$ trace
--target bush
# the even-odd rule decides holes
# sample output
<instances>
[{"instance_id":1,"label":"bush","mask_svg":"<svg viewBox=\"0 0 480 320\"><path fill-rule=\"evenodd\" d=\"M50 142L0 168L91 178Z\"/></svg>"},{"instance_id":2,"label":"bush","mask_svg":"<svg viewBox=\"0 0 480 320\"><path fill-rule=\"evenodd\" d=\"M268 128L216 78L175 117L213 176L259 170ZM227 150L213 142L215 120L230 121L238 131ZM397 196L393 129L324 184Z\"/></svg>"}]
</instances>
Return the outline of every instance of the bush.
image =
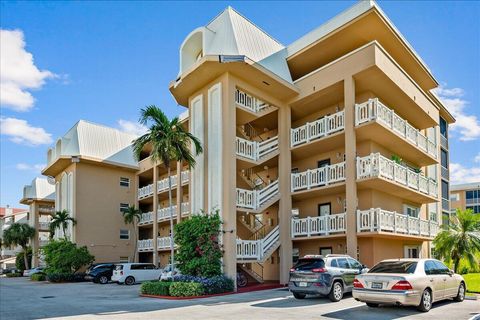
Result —
<instances>
[{"instance_id":1,"label":"bush","mask_svg":"<svg viewBox=\"0 0 480 320\"><path fill-rule=\"evenodd\" d=\"M221 275L221 264L222 252L218 242L218 238L220 231L221 220L218 211L209 215L194 215L187 219L175 225L175 242L179 247L178 252L175 256L179 263L178 267L183 274L205 277L211 277Z\"/></svg>"},{"instance_id":2,"label":"bush","mask_svg":"<svg viewBox=\"0 0 480 320\"><path fill-rule=\"evenodd\" d=\"M200 283L204 290L204 294L216 294L228 292L232 292L234 289L234 284L233 280L223 275L211 277L212 278L198 277L185 275L175 276L175 281L182 282L191 282Z\"/></svg>"},{"instance_id":3,"label":"bush","mask_svg":"<svg viewBox=\"0 0 480 320\"><path fill-rule=\"evenodd\" d=\"M86 281L85 278L86 273L70 273L52 272L48 272L46 276L48 281L57 283L60 282L81 282Z\"/></svg>"},{"instance_id":4,"label":"bush","mask_svg":"<svg viewBox=\"0 0 480 320\"><path fill-rule=\"evenodd\" d=\"M169 289L170 295L176 297L181 297L200 296L204 294L204 290L202 284L195 282L174 282L170 285Z\"/></svg>"},{"instance_id":5,"label":"bush","mask_svg":"<svg viewBox=\"0 0 480 320\"><path fill-rule=\"evenodd\" d=\"M22 272L25 270L24 253L23 251L16 254L15 265L17 269L18 270ZM27 261L30 268L32 257L32 248L30 247L28 247L27 252Z\"/></svg>"},{"instance_id":6,"label":"bush","mask_svg":"<svg viewBox=\"0 0 480 320\"><path fill-rule=\"evenodd\" d=\"M94 260L94 256L89 253L86 246L78 247L73 243L67 240L52 240L42 250L47 266L46 270L47 274L72 274L74 273L84 266L91 264Z\"/></svg>"},{"instance_id":7,"label":"bush","mask_svg":"<svg viewBox=\"0 0 480 320\"><path fill-rule=\"evenodd\" d=\"M46 279L46 275L42 273L38 273L31 275L31 280L34 281L45 281Z\"/></svg>"},{"instance_id":8,"label":"bush","mask_svg":"<svg viewBox=\"0 0 480 320\"><path fill-rule=\"evenodd\" d=\"M171 286L173 282L167 281L154 281L150 282L146 282L142 283L141 288L141 290L140 288L142 294L155 295L169 296L170 294L170 286Z\"/></svg>"},{"instance_id":9,"label":"bush","mask_svg":"<svg viewBox=\"0 0 480 320\"><path fill-rule=\"evenodd\" d=\"M21 273L8 273L7 272L6 277L10 278L11 277L21 277L24 275Z\"/></svg>"}]
</instances>

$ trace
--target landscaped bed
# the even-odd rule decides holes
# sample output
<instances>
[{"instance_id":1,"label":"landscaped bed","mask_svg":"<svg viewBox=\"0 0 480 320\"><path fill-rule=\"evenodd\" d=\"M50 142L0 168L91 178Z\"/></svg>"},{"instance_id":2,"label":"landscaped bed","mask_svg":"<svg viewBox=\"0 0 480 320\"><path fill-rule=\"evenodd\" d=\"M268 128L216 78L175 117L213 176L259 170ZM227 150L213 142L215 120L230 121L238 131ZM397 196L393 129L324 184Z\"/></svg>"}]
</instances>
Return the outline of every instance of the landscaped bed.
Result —
<instances>
[{"instance_id":1,"label":"landscaped bed","mask_svg":"<svg viewBox=\"0 0 480 320\"><path fill-rule=\"evenodd\" d=\"M465 280L467 288L467 292L480 293L480 273L472 273L468 274L464 274L463 276Z\"/></svg>"}]
</instances>

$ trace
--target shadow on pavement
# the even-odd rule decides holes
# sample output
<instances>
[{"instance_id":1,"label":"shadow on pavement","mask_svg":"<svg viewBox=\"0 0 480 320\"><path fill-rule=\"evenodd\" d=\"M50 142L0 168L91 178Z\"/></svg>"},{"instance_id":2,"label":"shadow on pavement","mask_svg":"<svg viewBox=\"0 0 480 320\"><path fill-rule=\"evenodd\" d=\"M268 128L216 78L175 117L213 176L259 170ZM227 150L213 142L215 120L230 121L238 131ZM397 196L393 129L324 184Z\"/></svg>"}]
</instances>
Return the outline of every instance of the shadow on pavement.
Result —
<instances>
[{"instance_id":1,"label":"shadow on pavement","mask_svg":"<svg viewBox=\"0 0 480 320\"><path fill-rule=\"evenodd\" d=\"M333 303L327 297L313 296L308 296L304 299L297 299L290 295L288 291L288 296L284 298L280 299L280 298L272 301L268 301L250 305L253 307L270 308L296 308L308 306L318 305L329 304ZM345 294L344 299L351 298L351 294Z\"/></svg>"}]
</instances>

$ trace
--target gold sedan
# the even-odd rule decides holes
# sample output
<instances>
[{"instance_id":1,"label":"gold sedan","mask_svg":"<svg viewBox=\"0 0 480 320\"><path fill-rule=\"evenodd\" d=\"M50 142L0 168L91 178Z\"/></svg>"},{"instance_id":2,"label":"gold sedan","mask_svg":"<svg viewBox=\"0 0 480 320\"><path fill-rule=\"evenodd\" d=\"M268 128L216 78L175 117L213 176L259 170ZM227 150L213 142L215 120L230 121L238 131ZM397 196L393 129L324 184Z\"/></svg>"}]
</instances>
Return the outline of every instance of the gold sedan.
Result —
<instances>
[{"instance_id":1,"label":"gold sedan","mask_svg":"<svg viewBox=\"0 0 480 320\"><path fill-rule=\"evenodd\" d=\"M464 300L466 289L465 281L461 275L456 274L445 266L442 262L434 259L392 259L385 260L376 265L367 273L356 276L352 295L358 301L366 302L369 307L378 307L379 304L390 304L416 306L420 311L427 312L431 309L433 303L444 299L448 299L452 298L456 301L460 302Z\"/></svg>"}]
</instances>

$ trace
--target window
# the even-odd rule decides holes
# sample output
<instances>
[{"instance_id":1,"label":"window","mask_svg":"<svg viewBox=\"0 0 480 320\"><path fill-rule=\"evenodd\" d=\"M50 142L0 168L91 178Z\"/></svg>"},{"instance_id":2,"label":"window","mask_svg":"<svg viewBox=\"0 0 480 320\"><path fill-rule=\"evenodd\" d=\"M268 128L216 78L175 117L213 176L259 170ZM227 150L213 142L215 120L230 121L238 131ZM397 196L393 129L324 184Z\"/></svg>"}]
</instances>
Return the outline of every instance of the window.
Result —
<instances>
[{"instance_id":1,"label":"window","mask_svg":"<svg viewBox=\"0 0 480 320\"><path fill-rule=\"evenodd\" d=\"M466 206L466 209L470 209L471 210L475 213L480 213L480 205L477 205L473 206Z\"/></svg>"},{"instance_id":2,"label":"window","mask_svg":"<svg viewBox=\"0 0 480 320\"><path fill-rule=\"evenodd\" d=\"M412 274L416 271L417 262L413 261L403 261L387 261L381 262L368 271L368 273L395 273L408 274Z\"/></svg>"},{"instance_id":3,"label":"window","mask_svg":"<svg viewBox=\"0 0 480 320\"><path fill-rule=\"evenodd\" d=\"M440 132L442 136L447 137L448 129L448 125L447 123L444 119L440 117Z\"/></svg>"},{"instance_id":4,"label":"window","mask_svg":"<svg viewBox=\"0 0 480 320\"><path fill-rule=\"evenodd\" d=\"M437 269L439 274L449 274L450 271L442 262L438 261L433 261L435 265L436 269Z\"/></svg>"},{"instance_id":5,"label":"window","mask_svg":"<svg viewBox=\"0 0 480 320\"><path fill-rule=\"evenodd\" d=\"M299 259L300 254L299 249L300 248L293 248L292 251L292 261L295 265Z\"/></svg>"},{"instance_id":6,"label":"window","mask_svg":"<svg viewBox=\"0 0 480 320\"><path fill-rule=\"evenodd\" d=\"M123 256L122 255L119 259L119 262L122 263L128 263L129 261L129 257Z\"/></svg>"},{"instance_id":7,"label":"window","mask_svg":"<svg viewBox=\"0 0 480 320\"><path fill-rule=\"evenodd\" d=\"M443 199L447 199L451 198L449 196L449 187L448 182L447 182L443 180L441 181L442 189L442 197Z\"/></svg>"},{"instance_id":8,"label":"window","mask_svg":"<svg viewBox=\"0 0 480 320\"><path fill-rule=\"evenodd\" d=\"M337 258L338 267L341 268L345 269L349 269L350 267L346 258L339 258L338 260Z\"/></svg>"},{"instance_id":9,"label":"window","mask_svg":"<svg viewBox=\"0 0 480 320\"><path fill-rule=\"evenodd\" d=\"M331 211L331 204L329 203L325 203L323 204L319 204L318 207L318 216L325 216L330 215Z\"/></svg>"},{"instance_id":10,"label":"window","mask_svg":"<svg viewBox=\"0 0 480 320\"><path fill-rule=\"evenodd\" d=\"M120 203L120 212L122 213L127 211L129 207L129 204L127 203Z\"/></svg>"},{"instance_id":11,"label":"window","mask_svg":"<svg viewBox=\"0 0 480 320\"><path fill-rule=\"evenodd\" d=\"M444 212L442 214L442 224L446 226L448 226L450 222L450 217L448 213Z\"/></svg>"},{"instance_id":12,"label":"window","mask_svg":"<svg viewBox=\"0 0 480 320\"><path fill-rule=\"evenodd\" d=\"M350 269L355 269L357 270L362 269L362 264L361 264L356 260L351 258L347 258L350 266Z\"/></svg>"},{"instance_id":13,"label":"window","mask_svg":"<svg viewBox=\"0 0 480 320\"><path fill-rule=\"evenodd\" d=\"M472 190L466 191L466 203L467 205L471 204L475 204L480 203L480 189L476 190Z\"/></svg>"},{"instance_id":14,"label":"window","mask_svg":"<svg viewBox=\"0 0 480 320\"><path fill-rule=\"evenodd\" d=\"M130 266L130 270L142 270L144 269L144 265L142 264L133 264Z\"/></svg>"},{"instance_id":15,"label":"window","mask_svg":"<svg viewBox=\"0 0 480 320\"><path fill-rule=\"evenodd\" d=\"M335 260L334 258L331 262L331 267L333 267L337 268L338 266L336 258Z\"/></svg>"},{"instance_id":16,"label":"window","mask_svg":"<svg viewBox=\"0 0 480 320\"><path fill-rule=\"evenodd\" d=\"M459 201L459 194L457 193L451 193L450 196L450 201Z\"/></svg>"},{"instance_id":17,"label":"window","mask_svg":"<svg viewBox=\"0 0 480 320\"><path fill-rule=\"evenodd\" d=\"M430 260L426 261L424 266L425 272L428 275L432 275L437 274L437 272L435 264L433 260Z\"/></svg>"},{"instance_id":18,"label":"window","mask_svg":"<svg viewBox=\"0 0 480 320\"><path fill-rule=\"evenodd\" d=\"M321 168L327 166L331 165L330 164L330 159L324 159L326 160L321 160L317 162L317 168Z\"/></svg>"},{"instance_id":19,"label":"window","mask_svg":"<svg viewBox=\"0 0 480 320\"><path fill-rule=\"evenodd\" d=\"M404 214L409 216L412 217L418 218L419 212L419 208L404 204Z\"/></svg>"},{"instance_id":20,"label":"window","mask_svg":"<svg viewBox=\"0 0 480 320\"><path fill-rule=\"evenodd\" d=\"M404 249L405 249L404 256L406 258L420 258L420 247L418 246L405 246Z\"/></svg>"},{"instance_id":21,"label":"window","mask_svg":"<svg viewBox=\"0 0 480 320\"><path fill-rule=\"evenodd\" d=\"M120 186L125 187L127 187L127 189L130 185L130 180L129 178L121 177L120 178Z\"/></svg>"},{"instance_id":22,"label":"window","mask_svg":"<svg viewBox=\"0 0 480 320\"><path fill-rule=\"evenodd\" d=\"M300 259L294 267L295 271L308 271L317 268L323 268L325 267L325 263L323 259L312 259L308 258L310 259Z\"/></svg>"},{"instance_id":23,"label":"window","mask_svg":"<svg viewBox=\"0 0 480 320\"><path fill-rule=\"evenodd\" d=\"M127 240L129 240L130 236L129 234L129 230L125 229L120 229L120 239Z\"/></svg>"},{"instance_id":24,"label":"window","mask_svg":"<svg viewBox=\"0 0 480 320\"><path fill-rule=\"evenodd\" d=\"M445 150L441 149L441 163L442 167L449 169L448 168L448 154Z\"/></svg>"},{"instance_id":25,"label":"window","mask_svg":"<svg viewBox=\"0 0 480 320\"><path fill-rule=\"evenodd\" d=\"M321 247L319 250L320 255L325 256L329 254L332 254L332 247Z\"/></svg>"}]
</instances>

